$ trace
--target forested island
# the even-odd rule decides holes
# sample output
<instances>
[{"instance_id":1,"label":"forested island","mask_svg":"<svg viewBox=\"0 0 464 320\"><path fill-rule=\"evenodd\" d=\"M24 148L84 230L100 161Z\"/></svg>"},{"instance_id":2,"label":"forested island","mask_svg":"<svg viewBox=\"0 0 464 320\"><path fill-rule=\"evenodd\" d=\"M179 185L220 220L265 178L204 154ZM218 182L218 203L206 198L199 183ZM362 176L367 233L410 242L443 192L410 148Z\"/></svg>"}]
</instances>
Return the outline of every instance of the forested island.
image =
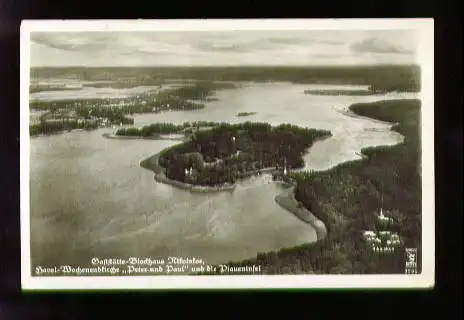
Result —
<instances>
[{"instance_id":1,"label":"forested island","mask_svg":"<svg viewBox=\"0 0 464 320\"><path fill-rule=\"evenodd\" d=\"M256 258L238 262L229 262L228 266L262 265L264 274L293 274L306 273L329 274L383 274L404 273L405 261L405 247L418 248L418 270L421 270L421 209L420 138L420 117L421 101L412 100L394 100L350 105L350 110L358 114L385 121L399 123L391 128L405 136L404 142L393 146L383 146L364 149L361 152L367 156L364 160L357 160L341 164L327 171L307 173L292 173L296 181L295 198L324 223L328 231L328 237L313 243L266 253L259 253ZM363 230L371 230L375 232L393 232L399 235L402 244L394 252L382 253L373 251L363 235ZM387 226L383 224L379 217L380 207L389 215Z\"/></svg>"},{"instance_id":2,"label":"forested island","mask_svg":"<svg viewBox=\"0 0 464 320\"><path fill-rule=\"evenodd\" d=\"M331 137L330 131L304 128L288 124L284 124L274 127L266 123L258 123L246 122L238 124L221 123L214 126L209 130L193 132L189 141L183 143L164 150L159 155L159 159L155 165L161 167L164 175L170 180L197 186L211 187L215 188L225 185L231 185L241 178L264 169L299 168L304 165L303 155L317 139Z\"/></svg>"}]
</instances>

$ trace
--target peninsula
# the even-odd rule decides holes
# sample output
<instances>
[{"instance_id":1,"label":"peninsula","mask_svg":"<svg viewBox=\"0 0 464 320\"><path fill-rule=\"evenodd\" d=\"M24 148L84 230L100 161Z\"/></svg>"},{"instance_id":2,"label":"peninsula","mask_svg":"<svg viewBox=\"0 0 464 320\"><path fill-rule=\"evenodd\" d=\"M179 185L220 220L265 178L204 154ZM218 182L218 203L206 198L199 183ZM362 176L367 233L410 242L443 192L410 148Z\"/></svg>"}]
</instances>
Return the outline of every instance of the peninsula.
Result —
<instances>
[{"instance_id":1,"label":"peninsula","mask_svg":"<svg viewBox=\"0 0 464 320\"><path fill-rule=\"evenodd\" d=\"M205 103L211 101L216 90L236 88L236 84L222 82L196 81L191 83L185 81L180 87L163 89L162 85L156 90L149 90L142 94L135 94L128 98L74 99L43 101L30 101L30 109L47 111L36 123L30 124L30 135L49 134L71 129L85 129L89 130L116 125L130 124L134 123L132 116L136 114L147 113L157 113L172 110L184 111L201 109L205 107ZM144 82L136 83L129 83L123 82L112 84L112 87L126 88L144 84ZM95 84L95 86L107 86L110 84ZM34 86L30 90L37 90Z\"/></svg>"}]
</instances>

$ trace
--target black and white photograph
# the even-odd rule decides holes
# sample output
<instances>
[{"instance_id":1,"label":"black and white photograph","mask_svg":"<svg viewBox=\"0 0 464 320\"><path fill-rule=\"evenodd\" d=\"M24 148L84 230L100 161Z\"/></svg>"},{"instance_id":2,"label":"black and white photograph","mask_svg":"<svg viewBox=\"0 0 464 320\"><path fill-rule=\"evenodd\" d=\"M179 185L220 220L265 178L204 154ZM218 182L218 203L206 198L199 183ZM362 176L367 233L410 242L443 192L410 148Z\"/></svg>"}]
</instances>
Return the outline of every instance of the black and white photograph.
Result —
<instances>
[{"instance_id":1,"label":"black and white photograph","mask_svg":"<svg viewBox=\"0 0 464 320\"><path fill-rule=\"evenodd\" d=\"M21 32L21 214L22 289L68 289L317 288L433 287L435 255L434 231L433 19L398 19L296 20L245 20L23 21Z\"/></svg>"}]
</instances>

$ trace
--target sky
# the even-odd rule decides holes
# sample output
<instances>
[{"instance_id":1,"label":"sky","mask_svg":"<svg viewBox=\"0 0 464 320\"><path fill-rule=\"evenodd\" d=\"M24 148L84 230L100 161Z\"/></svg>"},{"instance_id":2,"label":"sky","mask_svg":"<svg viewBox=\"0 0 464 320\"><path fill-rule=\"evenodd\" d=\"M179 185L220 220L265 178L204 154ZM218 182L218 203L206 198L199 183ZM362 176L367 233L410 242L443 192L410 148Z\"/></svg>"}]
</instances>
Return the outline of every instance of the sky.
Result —
<instances>
[{"instance_id":1,"label":"sky","mask_svg":"<svg viewBox=\"0 0 464 320\"><path fill-rule=\"evenodd\" d=\"M355 65L404 64L416 63L417 49L417 38L411 30L331 31L307 30L267 31L193 31L181 32L177 31L99 32L31 32L30 58L32 67L89 66L240 66L275 66L284 65L288 66Z\"/></svg>"}]
</instances>

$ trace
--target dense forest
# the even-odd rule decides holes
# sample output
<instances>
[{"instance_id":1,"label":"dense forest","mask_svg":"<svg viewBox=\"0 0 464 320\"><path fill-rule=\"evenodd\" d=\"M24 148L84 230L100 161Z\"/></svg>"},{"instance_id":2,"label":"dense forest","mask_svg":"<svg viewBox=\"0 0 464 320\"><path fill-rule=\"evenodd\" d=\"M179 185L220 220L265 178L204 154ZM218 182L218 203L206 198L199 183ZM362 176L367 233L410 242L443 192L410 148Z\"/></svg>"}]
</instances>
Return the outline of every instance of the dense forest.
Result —
<instances>
[{"instance_id":1,"label":"dense forest","mask_svg":"<svg viewBox=\"0 0 464 320\"><path fill-rule=\"evenodd\" d=\"M116 78L141 81L145 83L156 83L165 79L193 79L209 81L285 81L310 84L314 83L366 85L372 86L374 90L397 91L420 91L420 67L416 65L406 65L402 66L391 65L379 66L333 67L304 67L300 66L290 67L178 67L102 68L31 68L31 78L39 78L56 77L73 75L81 80L94 81L108 81Z\"/></svg>"},{"instance_id":2,"label":"dense forest","mask_svg":"<svg viewBox=\"0 0 464 320\"><path fill-rule=\"evenodd\" d=\"M171 148L160 155L160 165L166 169L166 176L170 179L197 185L214 186L221 185L225 183L232 183L249 172L265 168L279 167L298 168L304 165L302 156L316 139L332 135L329 131L303 128L288 124L273 127L266 123L258 123L246 122L238 124L221 123L207 131L198 131L193 134L190 141Z\"/></svg>"},{"instance_id":3,"label":"dense forest","mask_svg":"<svg viewBox=\"0 0 464 320\"><path fill-rule=\"evenodd\" d=\"M418 248L418 271L421 267L421 211L420 138L420 112L421 104L419 100L392 100L372 103L356 104L349 108L354 112L377 119L400 123L392 128L405 136L404 142L394 146L386 146L364 149L363 153L369 156L366 159L344 163L324 172L317 172L295 175L297 182L295 197L324 222L328 230L328 236L324 239L316 242L274 252L259 253L255 259L238 262L228 262L233 266L261 264L265 274L311 273L334 274L404 273L405 261L405 247ZM394 221L387 227L392 231L398 232L403 241L402 246L392 253L384 254L374 253L368 246L362 235L363 230L377 230L381 228L376 215L381 205L390 214Z\"/></svg>"},{"instance_id":4,"label":"dense forest","mask_svg":"<svg viewBox=\"0 0 464 320\"><path fill-rule=\"evenodd\" d=\"M206 100L210 96L217 90L226 89L232 89L236 88L236 85L227 82L222 83L206 81L199 81L197 82L193 82L192 84L183 86L178 88L174 88L162 91L159 94L159 98L179 97L185 100Z\"/></svg>"}]
</instances>

